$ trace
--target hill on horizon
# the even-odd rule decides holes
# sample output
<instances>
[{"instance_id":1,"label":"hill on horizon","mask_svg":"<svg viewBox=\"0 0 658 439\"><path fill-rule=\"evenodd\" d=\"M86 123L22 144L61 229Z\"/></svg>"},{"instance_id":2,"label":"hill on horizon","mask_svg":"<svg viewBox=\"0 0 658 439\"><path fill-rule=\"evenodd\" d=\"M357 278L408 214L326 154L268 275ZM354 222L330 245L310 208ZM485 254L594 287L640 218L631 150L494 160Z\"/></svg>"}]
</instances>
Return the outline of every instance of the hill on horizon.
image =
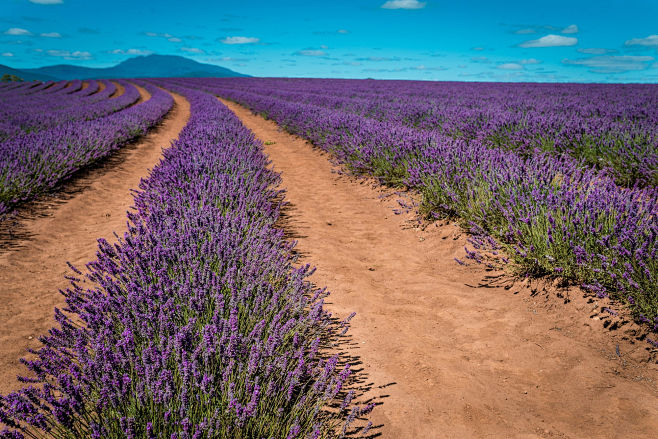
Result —
<instances>
[{"instance_id":1,"label":"hill on horizon","mask_svg":"<svg viewBox=\"0 0 658 439\"><path fill-rule=\"evenodd\" d=\"M63 64L27 69L16 69L0 64L0 76L6 73L16 75L25 80L42 80L100 79L121 78L157 77L245 77L250 76L219 66L202 63L181 56L171 55L153 55L139 56L128 59L112 67L102 68L92 68Z\"/></svg>"}]
</instances>

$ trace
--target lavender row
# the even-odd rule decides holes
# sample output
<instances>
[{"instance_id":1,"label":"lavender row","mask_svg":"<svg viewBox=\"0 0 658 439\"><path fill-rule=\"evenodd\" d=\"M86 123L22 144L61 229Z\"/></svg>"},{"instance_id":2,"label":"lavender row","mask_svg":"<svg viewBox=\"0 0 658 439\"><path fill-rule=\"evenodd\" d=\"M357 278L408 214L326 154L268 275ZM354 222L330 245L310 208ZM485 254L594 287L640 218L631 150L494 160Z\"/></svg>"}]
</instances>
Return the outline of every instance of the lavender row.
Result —
<instances>
[{"instance_id":1,"label":"lavender row","mask_svg":"<svg viewBox=\"0 0 658 439\"><path fill-rule=\"evenodd\" d=\"M658 315L658 190L654 188L621 188L612 180L570 158L539 152L530 157L430 131L417 130L398 123L384 122L337 110L287 101L233 88L233 84L240 86L242 81L210 80L183 80L188 83L242 103L274 120L287 130L308 139L320 147L331 152L355 172L376 176L390 184L404 184L423 193L423 209L430 215L446 215L461 218L464 224L486 238L473 240L476 246L498 252L501 246L526 273L570 279L601 296L611 295L629 305L639 320L656 326ZM470 257L479 258L477 251Z\"/></svg>"},{"instance_id":2,"label":"lavender row","mask_svg":"<svg viewBox=\"0 0 658 439\"><path fill-rule=\"evenodd\" d=\"M30 99L20 95L0 100L0 120L4 121L0 125L0 138L7 138L25 132L33 132L46 129L63 123L80 120L92 120L120 110L135 103L140 97L138 90L131 84L125 81L120 81L126 91L122 95L114 99L109 99L117 88L113 85L91 96L86 94L78 94L78 91L62 95L61 91L55 94L37 94Z\"/></svg>"},{"instance_id":3,"label":"lavender row","mask_svg":"<svg viewBox=\"0 0 658 439\"><path fill-rule=\"evenodd\" d=\"M307 279L309 267L293 268L292 246L275 226L280 214L278 175L269 170L260 145L234 115L213 96L167 84L191 103L191 119L148 179L143 180L135 197L136 212L129 214L129 230L115 246L100 240L97 260L87 265L87 274L77 271L66 294L68 312L55 312L59 325L41 339L45 346L36 352L36 359L24 361L34 378L27 379L28 387L0 399L0 421L11 427L1 434L8 438L38 437L45 433L53 437L155 438L316 438L334 435L340 419L350 420L370 408L348 410L353 394L342 395L342 387L350 374L349 366L338 367L338 356L323 357L320 349L335 333L328 313L323 310L324 291L314 291ZM332 401L341 407L337 410L326 410Z\"/></svg>"},{"instance_id":4,"label":"lavender row","mask_svg":"<svg viewBox=\"0 0 658 439\"><path fill-rule=\"evenodd\" d=\"M551 84L501 84L449 83L381 81L303 80L246 78L233 82L232 87L289 101L342 110L382 121L395 122L420 129L436 131L452 137L473 140L493 148L513 149L524 155L532 155L538 150L559 154L567 154L613 176L619 185L658 185L658 87L653 85Z\"/></svg>"},{"instance_id":5,"label":"lavender row","mask_svg":"<svg viewBox=\"0 0 658 439\"><path fill-rule=\"evenodd\" d=\"M150 85L146 87L152 96L149 100L129 108L95 120L63 123L48 130L14 136L0 143L0 219L16 205L52 188L78 170L108 155L136 137L145 134L147 130L157 124L173 105L171 95L158 88Z\"/></svg>"}]
</instances>

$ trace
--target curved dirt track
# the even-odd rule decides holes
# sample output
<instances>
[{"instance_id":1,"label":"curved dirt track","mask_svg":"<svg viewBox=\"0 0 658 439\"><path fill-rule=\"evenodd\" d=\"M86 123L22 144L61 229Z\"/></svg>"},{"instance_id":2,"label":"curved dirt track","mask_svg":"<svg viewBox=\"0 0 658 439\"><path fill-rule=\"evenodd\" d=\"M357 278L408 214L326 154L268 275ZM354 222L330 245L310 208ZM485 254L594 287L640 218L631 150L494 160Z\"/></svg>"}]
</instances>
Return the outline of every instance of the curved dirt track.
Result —
<instances>
[{"instance_id":1,"label":"curved dirt track","mask_svg":"<svg viewBox=\"0 0 658 439\"><path fill-rule=\"evenodd\" d=\"M116 89L116 90L109 98L111 99L116 98L124 94L125 92L125 87L120 83L116 81L109 81L111 82L115 85Z\"/></svg>"},{"instance_id":2,"label":"curved dirt track","mask_svg":"<svg viewBox=\"0 0 658 439\"><path fill-rule=\"evenodd\" d=\"M359 400L373 399L379 404L372 413L373 433L386 438L656 438L658 430L658 370L655 363L647 363L647 347L621 334L607 333L600 318L592 314L592 307L601 306L577 296L568 305L553 295L530 294L530 288L508 283L507 288L495 284L501 273L487 272L480 266L459 266L453 258L463 258L466 239L455 225L432 224L424 230L412 226L412 214L394 215L398 197L389 191L334 173L327 156L299 138L280 131L276 124L256 116L242 106L222 100L262 142L276 142L264 147L276 171L281 172L287 200L291 203L286 227L297 241L302 263L310 263L318 268L311 280L331 291L327 308L341 320L355 310L347 353L360 359L370 388Z\"/></svg>"},{"instance_id":3,"label":"curved dirt track","mask_svg":"<svg viewBox=\"0 0 658 439\"><path fill-rule=\"evenodd\" d=\"M63 276L71 274L66 261L81 268L95 258L98 237L114 242L113 232L121 236L126 228L126 211L134 204L131 189L137 189L140 182L160 160L162 149L168 147L186 124L190 114L189 103L181 96L173 94L175 101L174 107L160 125L141 140L124 148L104 161L104 165L82 172L62 188L64 192L70 192L68 199L60 194L59 199L38 202L37 213L22 221L21 238L12 239L9 249L0 249L0 394L20 388L15 376L26 372L19 362L29 348L38 348L40 344L37 339L54 325L54 307L63 307L64 301L58 290L68 287L68 282Z\"/></svg>"},{"instance_id":4,"label":"curved dirt track","mask_svg":"<svg viewBox=\"0 0 658 439\"><path fill-rule=\"evenodd\" d=\"M131 105L136 105L140 103L144 102L150 99L151 98L151 94L144 88L134 83L130 83L134 86L135 86L138 91L140 96L139 97L137 101L133 104Z\"/></svg>"}]
</instances>

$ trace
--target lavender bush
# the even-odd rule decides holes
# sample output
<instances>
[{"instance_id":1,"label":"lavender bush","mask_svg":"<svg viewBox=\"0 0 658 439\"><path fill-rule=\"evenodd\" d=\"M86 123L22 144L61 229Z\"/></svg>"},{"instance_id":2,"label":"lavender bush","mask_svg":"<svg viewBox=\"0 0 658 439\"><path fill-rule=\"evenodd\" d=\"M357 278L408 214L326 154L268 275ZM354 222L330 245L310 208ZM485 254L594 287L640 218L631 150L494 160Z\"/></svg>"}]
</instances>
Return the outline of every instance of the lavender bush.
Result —
<instances>
[{"instance_id":1,"label":"lavender bush","mask_svg":"<svg viewBox=\"0 0 658 439\"><path fill-rule=\"evenodd\" d=\"M625 188L616 184L614 180L578 159L539 150L530 155L520 153L513 148L494 148L482 139L457 137L435 130L416 128L400 122L396 112L390 115L391 121L367 117L349 111L283 99L270 90L269 80L249 79L179 79L178 83L185 83L237 101L274 120L287 130L308 139L318 146L331 152L355 172L377 176L385 183L416 188L423 194L423 209L429 215L447 215L461 219L465 225L484 237L477 246L503 247L522 272L571 280L601 296L611 295L627 304L639 321L649 323L658 330L658 201L658 190L654 186ZM305 89L310 101L318 95L331 94L336 86L332 81L285 80L294 86ZM373 81L337 81L350 90L358 89L367 95ZM402 97L416 89L413 82L405 92L404 83L386 84L386 89L397 87ZM272 80L277 86L284 80ZM387 99L395 100L397 95L393 94Z\"/></svg>"},{"instance_id":2,"label":"lavender bush","mask_svg":"<svg viewBox=\"0 0 658 439\"><path fill-rule=\"evenodd\" d=\"M97 119L68 122L63 121L52 128L31 133L15 135L0 142L0 219L16 205L37 195L53 187L76 171L113 152L135 137L145 134L147 130L159 122L172 107L174 101L169 94L154 86L146 85L152 96L148 101ZM90 115L98 108L93 104L89 106Z\"/></svg>"},{"instance_id":3,"label":"lavender bush","mask_svg":"<svg viewBox=\"0 0 658 439\"><path fill-rule=\"evenodd\" d=\"M100 240L97 260L89 264L86 276L78 271L66 293L67 311L55 311L59 326L41 339L45 346L36 352L36 359L23 361L32 373L24 390L0 398L0 420L10 427L2 433L3 437L110 438L267 438L326 437L341 434L339 419L346 423L372 408L347 407L353 395L349 394L340 409L327 410L327 405L338 398L350 372L349 366L338 367L338 356L323 357L319 351L333 332L329 316L323 309L323 291L313 291L308 281L309 267L294 268L291 247L275 224L281 211L277 201L279 176L268 169L260 144L229 110L210 95L166 84L191 102L191 118L176 142L165 151L163 160L141 184L135 199L136 212L129 214L129 230L115 246Z\"/></svg>"},{"instance_id":4,"label":"lavender bush","mask_svg":"<svg viewBox=\"0 0 658 439\"><path fill-rule=\"evenodd\" d=\"M8 96L0 97L0 139L9 137L24 133L29 133L55 127L62 124L74 121L91 120L113 113L134 104L140 97L138 90L131 84L125 81L119 81L125 87L125 92L117 98L107 99L116 92L116 86L112 83L102 91L92 96L86 93L86 89L64 93L69 87L56 93L46 94L37 94L28 98L20 94L12 94ZM96 83L96 91L98 87Z\"/></svg>"},{"instance_id":5,"label":"lavender bush","mask_svg":"<svg viewBox=\"0 0 658 439\"><path fill-rule=\"evenodd\" d=\"M395 122L406 126L433 131L458 139L475 140L491 148L512 149L528 157L539 150L557 155L566 154L583 161L594 168L604 170L615 178L617 183L625 186L658 184L658 86L651 85L445 83L402 81L385 81L315 80L263 79L253 78L232 82L232 88L295 103L302 103L357 114L380 121Z\"/></svg>"}]
</instances>

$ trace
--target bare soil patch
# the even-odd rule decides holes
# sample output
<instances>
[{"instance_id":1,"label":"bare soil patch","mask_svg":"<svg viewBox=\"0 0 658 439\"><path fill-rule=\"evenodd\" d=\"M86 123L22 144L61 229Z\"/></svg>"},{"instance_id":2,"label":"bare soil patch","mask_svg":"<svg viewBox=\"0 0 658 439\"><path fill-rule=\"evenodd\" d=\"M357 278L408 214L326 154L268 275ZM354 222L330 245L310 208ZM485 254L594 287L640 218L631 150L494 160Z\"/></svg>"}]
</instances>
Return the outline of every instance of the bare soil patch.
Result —
<instances>
[{"instance_id":1,"label":"bare soil patch","mask_svg":"<svg viewBox=\"0 0 658 439\"><path fill-rule=\"evenodd\" d=\"M135 86L138 91L140 95L138 99L133 105L136 105L143 102L147 101L151 98L151 94L144 88L134 83L130 83L134 86Z\"/></svg>"},{"instance_id":2,"label":"bare soil patch","mask_svg":"<svg viewBox=\"0 0 658 439\"><path fill-rule=\"evenodd\" d=\"M123 95L125 91L125 87L123 85L116 81L111 81L115 86L116 87L116 91L110 96L110 99L119 97L119 96Z\"/></svg>"},{"instance_id":3,"label":"bare soil patch","mask_svg":"<svg viewBox=\"0 0 658 439\"><path fill-rule=\"evenodd\" d=\"M467 236L454 224L433 223L422 228L412 213L400 207L413 201L409 196L340 174L325 154L302 139L281 131L277 125L234 103L223 101L262 142L275 170L281 173L289 207L285 220L287 233L298 241L299 261L318 267L311 280L331 291L327 308L341 320L355 310L348 352L369 377L361 386L367 390L359 400L380 402L373 412L374 433L387 438L655 438L658 427L658 368L647 344L633 338L633 329L611 331L599 303L583 297L576 289L561 289L538 282L516 282L503 272L487 271L482 265L460 266L453 258L463 259Z\"/></svg>"},{"instance_id":4,"label":"bare soil patch","mask_svg":"<svg viewBox=\"0 0 658 439\"><path fill-rule=\"evenodd\" d=\"M96 92L92 93L92 95L100 92L106 88L106 85L104 81L98 80L98 88Z\"/></svg>"},{"instance_id":5,"label":"bare soil patch","mask_svg":"<svg viewBox=\"0 0 658 439\"><path fill-rule=\"evenodd\" d=\"M0 239L0 362L0 394L20 388L15 376L27 372L18 360L27 354L27 349L40 347L39 337L55 325L53 309L66 305L58 290L67 288L68 282L64 276L71 274L66 262L82 268L87 263L95 259L98 238L103 237L114 243L114 232L121 236L126 230L126 213L134 203L131 189L137 189L140 182L160 160L163 149L176 139L189 118L190 104L181 96L174 94L175 106L160 125L140 140L125 147L93 168L82 171L61 187L56 194L42 198L19 211L18 227L10 233L2 233Z\"/></svg>"}]
</instances>

